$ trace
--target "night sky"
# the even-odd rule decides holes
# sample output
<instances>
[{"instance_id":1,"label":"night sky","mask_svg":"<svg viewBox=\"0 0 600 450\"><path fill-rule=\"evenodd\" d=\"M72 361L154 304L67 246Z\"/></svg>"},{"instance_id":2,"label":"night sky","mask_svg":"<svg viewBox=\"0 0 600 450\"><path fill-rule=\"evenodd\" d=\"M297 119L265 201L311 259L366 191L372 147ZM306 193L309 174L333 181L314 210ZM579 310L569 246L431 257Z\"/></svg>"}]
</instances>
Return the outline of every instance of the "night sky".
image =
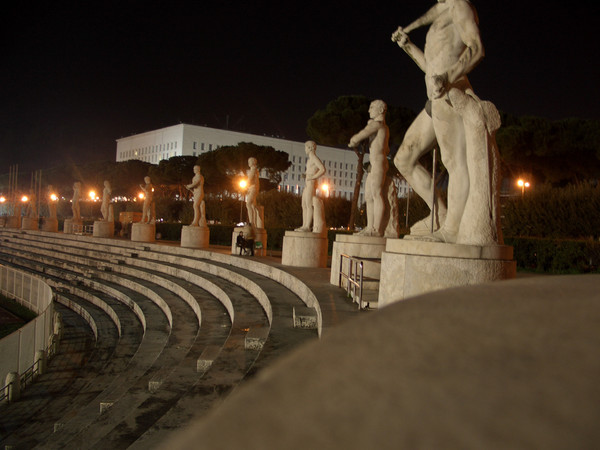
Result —
<instances>
[{"instance_id":1,"label":"night sky","mask_svg":"<svg viewBox=\"0 0 600 450\"><path fill-rule=\"evenodd\" d=\"M16 2L3 10L0 115L0 174L8 172L8 166L18 163L21 170L40 169L69 161L114 160L117 138L183 122L304 141L307 118L339 95L360 94L385 100L389 104L420 110L426 99L422 72L389 37L398 25L407 25L433 5L433 1L388 2L331 2L181 2L43 2ZM573 117L598 119L600 67L598 60L597 20L600 12L599 2L553 2L537 0L475 0L486 57L469 77L479 97L493 101L500 110L519 115L535 115L554 119ZM424 32L410 34L413 40L422 47Z\"/></svg>"}]
</instances>

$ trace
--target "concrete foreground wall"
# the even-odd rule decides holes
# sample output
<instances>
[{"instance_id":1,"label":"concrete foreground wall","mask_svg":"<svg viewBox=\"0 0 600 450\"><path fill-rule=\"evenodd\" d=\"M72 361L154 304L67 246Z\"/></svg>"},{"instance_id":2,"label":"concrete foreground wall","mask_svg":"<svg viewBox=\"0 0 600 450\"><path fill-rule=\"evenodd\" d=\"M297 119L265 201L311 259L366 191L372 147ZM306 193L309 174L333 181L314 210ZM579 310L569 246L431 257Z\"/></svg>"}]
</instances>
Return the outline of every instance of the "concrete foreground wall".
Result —
<instances>
[{"instance_id":1,"label":"concrete foreground wall","mask_svg":"<svg viewBox=\"0 0 600 450\"><path fill-rule=\"evenodd\" d=\"M53 332L53 294L51 288L40 279L25 273L0 265L0 293L5 296L14 299L24 306L38 314L36 318L10 335L0 340L0 387L4 385L7 373L14 372L22 373L34 364L36 351L46 349Z\"/></svg>"}]
</instances>

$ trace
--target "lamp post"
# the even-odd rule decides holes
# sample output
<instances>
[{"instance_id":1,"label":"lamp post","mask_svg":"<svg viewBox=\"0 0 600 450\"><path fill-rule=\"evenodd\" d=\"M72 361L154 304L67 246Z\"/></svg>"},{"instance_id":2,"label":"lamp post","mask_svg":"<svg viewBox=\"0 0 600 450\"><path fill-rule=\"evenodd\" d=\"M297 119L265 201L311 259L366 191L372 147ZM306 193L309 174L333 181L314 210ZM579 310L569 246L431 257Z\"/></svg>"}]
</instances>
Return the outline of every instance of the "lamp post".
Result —
<instances>
[{"instance_id":1,"label":"lamp post","mask_svg":"<svg viewBox=\"0 0 600 450\"><path fill-rule=\"evenodd\" d=\"M528 181L521 179L520 178L517 182L517 184L521 189L522 198L524 196L524 192L525 188L529 188L530 187L530 183Z\"/></svg>"},{"instance_id":2,"label":"lamp post","mask_svg":"<svg viewBox=\"0 0 600 450\"><path fill-rule=\"evenodd\" d=\"M247 180L242 178L239 182L239 186L241 191L240 204L240 218L239 222L241 223L242 222L243 208L243 194L247 187Z\"/></svg>"}]
</instances>

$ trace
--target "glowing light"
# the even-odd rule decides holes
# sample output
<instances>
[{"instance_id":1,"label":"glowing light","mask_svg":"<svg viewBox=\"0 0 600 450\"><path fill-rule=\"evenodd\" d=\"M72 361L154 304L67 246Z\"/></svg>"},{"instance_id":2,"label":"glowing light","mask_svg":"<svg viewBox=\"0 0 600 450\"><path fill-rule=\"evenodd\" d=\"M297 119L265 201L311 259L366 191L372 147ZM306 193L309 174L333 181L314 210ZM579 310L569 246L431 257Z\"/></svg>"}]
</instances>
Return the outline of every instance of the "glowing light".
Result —
<instances>
[{"instance_id":1,"label":"glowing light","mask_svg":"<svg viewBox=\"0 0 600 450\"><path fill-rule=\"evenodd\" d=\"M321 185L321 189L324 193L328 193L329 189L329 185L325 183Z\"/></svg>"},{"instance_id":2,"label":"glowing light","mask_svg":"<svg viewBox=\"0 0 600 450\"><path fill-rule=\"evenodd\" d=\"M58 196L56 194L52 193L50 196L50 198L52 201L56 201L58 200Z\"/></svg>"},{"instance_id":3,"label":"glowing light","mask_svg":"<svg viewBox=\"0 0 600 450\"><path fill-rule=\"evenodd\" d=\"M0 203L4 203L6 202L6 198L4 196L0 196Z\"/></svg>"},{"instance_id":4,"label":"glowing light","mask_svg":"<svg viewBox=\"0 0 600 450\"><path fill-rule=\"evenodd\" d=\"M524 192L525 188L529 188L530 187L530 183L527 181L522 179L518 179L517 182L517 187L518 185L521 189L522 197L524 194Z\"/></svg>"},{"instance_id":5,"label":"glowing light","mask_svg":"<svg viewBox=\"0 0 600 450\"><path fill-rule=\"evenodd\" d=\"M145 197L144 193L140 192L138 195L138 198L141 200L143 200Z\"/></svg>"},{"instance_id":6,"label":"glowing light","mask_svg":"<svg viewBox=\"0 0 600 450\"><path fill-rule=\"evenodd\" d=\"M239 185L242 190L245 189L246 189L247 185L247 180L243 179L239 182Z\"/></svg>"},{"instance_id":7,"label":"glowing light","mask_svg":"<svg viewBox=\"0 0 600 450\"><path fill-rule=\"evenodd\" d=\"M91 200L94 200L96 196L95 190L94 192L93 190L89 192L89 196Z\"/></svg>"},{"instance_id":8,"label":"glowing light","mask_svg":"<svg viewBox=\"0 0 600 450\"><path fill-rule=\"evenodd\" d=\"M30 200L29 199L26 195L25 196L24 194L21 198L21 201L24 203Z\"/></svg>"}]
</instances>

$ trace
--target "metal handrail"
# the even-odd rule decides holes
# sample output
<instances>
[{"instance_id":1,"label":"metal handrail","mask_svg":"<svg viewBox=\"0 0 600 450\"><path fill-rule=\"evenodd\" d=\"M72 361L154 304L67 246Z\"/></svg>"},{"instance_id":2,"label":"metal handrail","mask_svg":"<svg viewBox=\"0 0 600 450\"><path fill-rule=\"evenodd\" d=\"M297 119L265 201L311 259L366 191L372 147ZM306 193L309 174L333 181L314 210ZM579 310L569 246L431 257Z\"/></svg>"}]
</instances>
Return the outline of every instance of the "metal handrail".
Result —
<instances>
[{"instance_id":1,"label":"metal handrail","mask_svg":"<svg viewBox=\"0 0 600 450\"><path fill-rule=\"evenodd\" d=\"M353 301L357 301L359 310L363 310L363 302L362 298L363 288L363 261L357 258L344 254L340 254L340 262L338 284L342 288L342 278L346 280L346 284L345 288L347 293L353 298ZM345 273L343 269L344 263L344 259L348 259L348 273Z\"/></svg>"}]
</instances>

